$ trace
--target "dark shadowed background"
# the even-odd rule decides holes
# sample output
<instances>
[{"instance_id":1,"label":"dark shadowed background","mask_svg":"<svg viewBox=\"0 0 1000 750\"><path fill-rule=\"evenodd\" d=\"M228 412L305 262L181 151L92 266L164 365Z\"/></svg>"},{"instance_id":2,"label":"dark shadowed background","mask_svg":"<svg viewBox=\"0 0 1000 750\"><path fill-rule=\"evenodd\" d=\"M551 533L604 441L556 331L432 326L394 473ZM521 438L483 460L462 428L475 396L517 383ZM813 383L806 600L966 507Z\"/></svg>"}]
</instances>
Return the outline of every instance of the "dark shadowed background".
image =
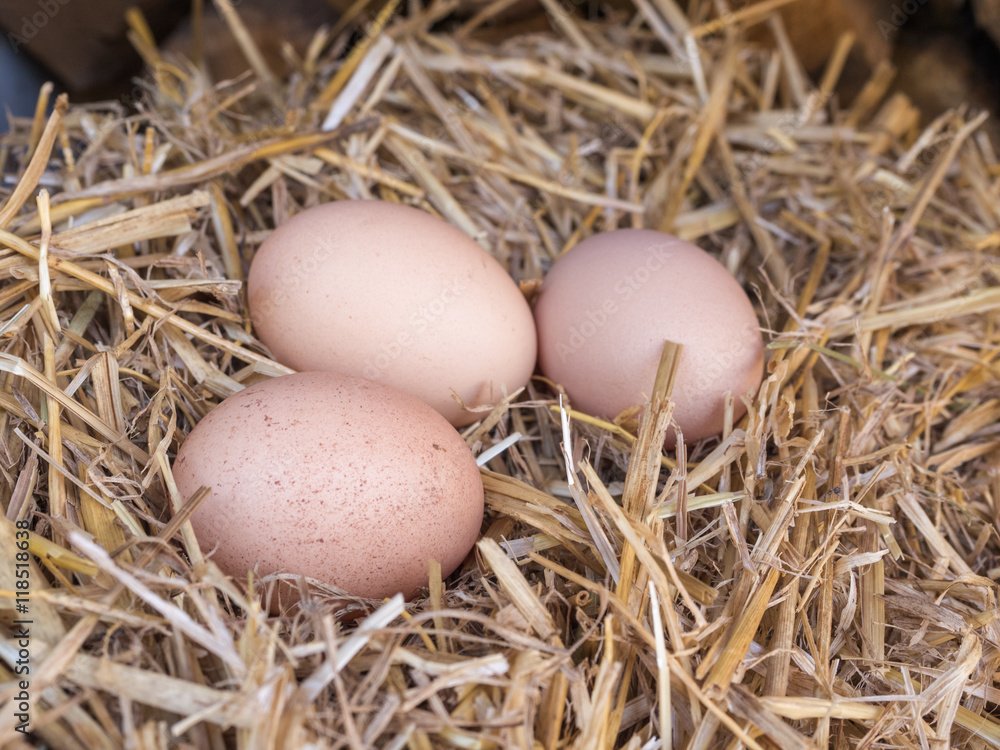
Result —
<instances>
[{"instance_id":1,"label":"dark shadowed background","mask_svg":"<svg viewBox=\"0 0 1000 750\"><path fill-rule=\"evenodd\" d=\"M854 32L857 40L839 87L846 98L853 96L878 64L889 62L896 67L896 88L909 96L929 120L947 108L964 104L994 112L1000 109L1000 84L995 73L1000 63L1000 0L800 0L782 10L790 39L805 67L818 77L843 31ZM247 68L239 49L210 0L6 0L0 4L0 27L7 43L0 48L0 101L9 113L21 117L33 114L38 87L43 80L52 80L59 91L68 91L74 102L114 98L131 89L130 79L141 72L142 61L128 38L127 8L137 7L163 50L191 57L200 40L204 63L216 80L234 77ZM274 70L287 70L282 46L302 50L319 26L333 24L351 0L236 0L234 4ZM478 31L484 38L544 30L551 22L537 0L520 0ZM574 4L575 11L592 16L617 14L625 21L635 10L630 0L584 0ZM193 7L204 7L204 21L200 36L193 31L189 18ZM761 44L775 44L771 30L764 23L750 31ZM695 3L694 15L706 15L718 4L704 1ZM488 0L466 0L467 16L487 4ZM728 6L736 13L755 0L731 0ZM1000 134L995 122L986 127L995 136ZM372 11L382 6L379 0L370 0Z\"/></svg>"}]
</instances>

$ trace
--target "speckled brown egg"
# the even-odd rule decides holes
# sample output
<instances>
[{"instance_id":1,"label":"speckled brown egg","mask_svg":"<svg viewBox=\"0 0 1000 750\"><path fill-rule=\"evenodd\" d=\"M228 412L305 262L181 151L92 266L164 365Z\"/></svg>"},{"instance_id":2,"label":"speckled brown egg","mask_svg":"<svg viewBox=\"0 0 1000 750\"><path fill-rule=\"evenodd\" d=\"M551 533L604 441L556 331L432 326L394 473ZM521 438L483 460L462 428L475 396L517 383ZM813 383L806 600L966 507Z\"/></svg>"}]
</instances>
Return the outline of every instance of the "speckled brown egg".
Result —
<instances>
[{"instance_id":1,"label":"speckled brown egg","mask_svg":"<svg viewBox=\"0 0 1000 750\"><path fill-rule=\"evenodd\" d=\"M497 261L464 232L419 209L389 202L344 200L313 206L280 225L262 244L253 260L248 279L248 298L255 330L277 360L297 370L337 371L382 382L412 394L429 403L455 425L465 425L483 416L460 406L452 395L457 393L466 407L489 407L526 383L535 366L536 340L531 310L515 282Z\"/></svg>"},{"instance_id":2,"label":"speckled brown egg","mask_svg":"<svg viewBox=\"0 0 1000 750\"><path fill-rule=\"evenodd\" d=\"M673 393L675 404L674 417L688 442L717 434L723 429L725 395L728 391L736 398L734 419L746 413L741 397L759 387L763 372L763 341L754 308L737 280L715 259L691 243L657 231L626 229L593 235L559 258L547 274L534 308L539 344L539 366L546 376L564 386L576 409L610 419L649 399L665 339L684 345ZM667 446L676 442L673 430L667 435Z\"/></svg>"},{"instance_id":3,"label":"speckled brown egg","mask_svg":"<svg viewBox=\"0 0 1000 750\"><path fill-rule=\"evenodd\" d=\"M475 542L483 518L483 487L475 459L460 435L440 414L414 397L384 385L345 375L315 372L294 374L260 382L226 399L199 422L181 446L173 469L178 487L185 499L203 485L212 492L191 518L199 542L225 573L243 581L252 568L260 575L281 572L304 575L331 584L359 597L382 598L400 592L409 597L428 582L428 560L438 560L445 576L458 566Z\"/></svg>"}]
</instances>

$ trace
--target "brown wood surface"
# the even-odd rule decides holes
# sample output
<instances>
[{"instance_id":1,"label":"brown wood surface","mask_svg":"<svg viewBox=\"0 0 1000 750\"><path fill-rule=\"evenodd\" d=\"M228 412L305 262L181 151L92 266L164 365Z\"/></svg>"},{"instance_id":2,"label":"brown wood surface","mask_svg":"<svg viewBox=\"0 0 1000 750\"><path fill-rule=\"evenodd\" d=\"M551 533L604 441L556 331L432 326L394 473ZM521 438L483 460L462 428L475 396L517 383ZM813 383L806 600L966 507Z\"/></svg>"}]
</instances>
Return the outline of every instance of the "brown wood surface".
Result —
<instances>
[{"instance_id":1,"label":"brown wood surface","mask_svg":"<svg viewBox=\"0 0 1000 750\"><path fill-rule=\"evenodd\" d=\"M282 53L283 45L288 44L298 54L302 55L318 29L322 26L332 27L340 17L340 12L333 7L344 5L349 0L283 0L280 4L267 0L242 0L237 7L240 18L254 40L271 71L281 78L291 72L286 58ZM226 23L215 10L210 1L206 3L203 31L204 39L203 50L204 62L214 80L233 79L248 69L247 59ZM163 44L164 51L191 59L195 45L192 26L189 20L184 20ZM364 10L361 19L367 18L382 5L378 3L370 3L376 10Z\"/></svg>"},{"instance_id":2,"label":"brown wood surface","mask_svg":"<svg viewBox=\"0 0 1000 750\"><path fill-rule=\"evenodd\" d=\"M19 54L27 54L45 66L72 92L91 91L110 84L138 69L141 63L126 37L125 10L131 6L140 7L155 34L162 36L190 9L190 3L183 0L4 0L0 5L0 28Z\"/></svg>"},{"instance_id":3,"label":"brown wood surface","mask_svg":"<svg viewBox=\"0 0 1000 750\"><path fill-rule=\"evenodd\" d=\"M886 27L892 12L892 2L888 0L800 0L782 9L782 18L789 36L804 66L811 72L820 70L828 60L840 36L848 31L856 35L856 52L870 66L891 56L893 36ZM753 30L756 35L768 33L766 25L759 25Z\"/></svg>"},{"instance_id":4,"label":"brown wood surface","mask_svg":"<svg viewBox=\"0 0 1000 750\"><path fill-rule=\"evenodd\" d=\"M972 0L973 8L978 25L986 31L997 44L1000 45L1000 0Z\"/></svg>"}]
</instances>

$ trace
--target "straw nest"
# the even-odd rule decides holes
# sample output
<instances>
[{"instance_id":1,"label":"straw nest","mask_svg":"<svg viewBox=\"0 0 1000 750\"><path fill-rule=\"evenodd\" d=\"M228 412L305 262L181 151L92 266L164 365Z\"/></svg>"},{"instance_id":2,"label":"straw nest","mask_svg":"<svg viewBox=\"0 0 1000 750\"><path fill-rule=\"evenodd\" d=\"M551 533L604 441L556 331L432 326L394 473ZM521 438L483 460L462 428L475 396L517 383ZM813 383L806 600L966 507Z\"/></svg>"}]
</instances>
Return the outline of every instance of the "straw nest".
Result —
<instances>
[{"instance_id":1,"label":"straw nest","mask_svg":"<svg viewBox=\"0 0 1000 750\"><path fill-rule=\"evenodd\" d=\"M0 742L61 748L390 748L925 747L1000 745L998 654L1000 337L999 330L1000 162L970 113L950 113L923 129L909 101L888 91L893 71L882 67L853 102L831 96L852 40L843 39L817 88L804 75L768 2L719 17L684 15L671 0L641 0L596 19L583 4L543 0L553 31L520 37L497 32L507 0L469 9L449 1L351 11L304 52L286 51L293 75L281 81L270 71L228 0L218 1L253 70L238 81L210 82L192 62L162 58L138 15L129 16L133 41L151 67L130 101L67 107L19 123L2 142L4 206L0 210L2 503ZM483 469L488 509L481 541L463 569L415 601L367 602L353 622L320 595L274 618L259 603L269 581L226 579L201 549L187 519L203 497L179 497L171 475L171 458L193 425L223 398L255 380L282 374L250 329L241 283L255 248L275 224L320 201L363 197L417 204L469 232L506 264L528 294L555 257L592 232L634 225L667 229L712 251L754 292L769 346L766 378L747 415L718 438L660 455L658 443L670 415L668 366L640 420L610 424L578 413L542 378L465 433L477 454L517 431L526 436ZM31 738L16 732L15 520L29 525ZM755 48L740 40L745 27L769 23L776 49Z\"/></svg>"}]
</instances>

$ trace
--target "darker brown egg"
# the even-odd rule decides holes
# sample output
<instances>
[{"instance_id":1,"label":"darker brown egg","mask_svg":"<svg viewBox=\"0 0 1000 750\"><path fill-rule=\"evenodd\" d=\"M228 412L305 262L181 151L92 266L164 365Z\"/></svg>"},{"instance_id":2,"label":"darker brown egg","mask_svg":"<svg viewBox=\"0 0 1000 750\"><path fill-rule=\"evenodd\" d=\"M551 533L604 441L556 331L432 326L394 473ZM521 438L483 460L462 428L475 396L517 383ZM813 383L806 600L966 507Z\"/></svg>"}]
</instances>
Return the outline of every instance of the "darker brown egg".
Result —
<instances>
[{"instance_id":1,"label":"darker brown egg","mask_svg":"<svg viewBox=\"0 0 1000 750\"><path fill-rule=\"evenodd\" d=\"M689 442L717 434L723 429L725 394L729 391L736 399L735 419L746 413L740 398L758 387L762 379L764 347L754 307L735 278L714 258L690 243L657 231L628 229L593 235L559 258L548 273L536 301L535 314L539 345L539 365L546 376L565 387L575 409L610 419L648 399L666 339L684 346L673 394L675 405L674 417ZM671 429L666 442L671 446L676 438Z\"/></svg>"}]
</instances>

